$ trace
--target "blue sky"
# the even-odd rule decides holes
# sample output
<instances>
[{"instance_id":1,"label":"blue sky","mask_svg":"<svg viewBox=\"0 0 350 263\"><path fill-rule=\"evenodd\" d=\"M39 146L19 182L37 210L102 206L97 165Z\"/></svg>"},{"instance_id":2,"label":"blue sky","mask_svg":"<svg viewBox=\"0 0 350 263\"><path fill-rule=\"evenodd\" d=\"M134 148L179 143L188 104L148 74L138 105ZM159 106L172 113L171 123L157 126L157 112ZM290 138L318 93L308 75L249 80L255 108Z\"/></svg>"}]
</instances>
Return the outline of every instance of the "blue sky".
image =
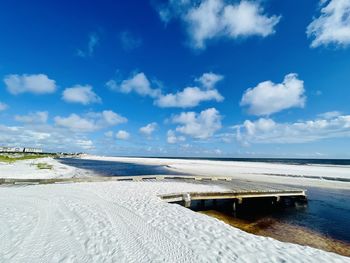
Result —
<instances>
[{"instance_id":1,"label":"blue sky","mask_svg":"<svg viewBox=\"0 0 350 263\"><path fill-rule=\"evenodd\" d=\"M345 0L312 1L278 0L253 1L197 0L104 1L75 1L69 4L58 1L3 1L0 5L0 144L41 147L48 151L81 151L100 154L119 155L244 157L294 157L349 158L350 136L350 2Z\"/></svg>"}]
</instances>

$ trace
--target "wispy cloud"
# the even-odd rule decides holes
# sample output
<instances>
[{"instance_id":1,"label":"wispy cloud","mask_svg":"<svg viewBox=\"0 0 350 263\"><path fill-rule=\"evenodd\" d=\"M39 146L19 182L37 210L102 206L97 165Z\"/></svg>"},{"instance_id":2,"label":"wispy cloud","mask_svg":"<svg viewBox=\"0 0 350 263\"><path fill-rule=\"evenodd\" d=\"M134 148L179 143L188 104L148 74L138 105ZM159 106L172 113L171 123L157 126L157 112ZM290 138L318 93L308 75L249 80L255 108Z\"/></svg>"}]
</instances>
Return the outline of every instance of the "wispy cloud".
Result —
<instances>
[{"instance_id":1,"label":"wispy cloud","mask_svg":"<svg viewBox=\"0 0 350 263\"><path fill-rule=\"evenodd\" d=\"M127 122L127 119L119 114L114 112L110 110L106 110L101 112L92 112L88 113L83 116L73 113L66 117L56 116L54 119L56 126L63 127L76 132L93 132L105 128L115 126L119 124Z\"/></svg>"},{"instance_id":2,"label":"wispy cloud","mask_svg":"<svg viewBox=\"0 0 350 263\"><path fill-rule=\"evenodd\" d=\"M49 115L47 111L38 111L36 112L32 112L26 115L15 115L15 120L19 122L30 124L46 123L48 119L48 115Z\"/></svg>"},{"instance_id":3,"label":"wispy cloud","mask_svg":"<svg viewBox=\"0 0 350 263\"><path fill-rule=\"evenodd\" d=\"M330 111L328 112L322 113L318 115L318 117L326 119L331 119L342 115L343 114L339 111Z\"/></svg>"},{"instance_id":4,"label":"wispy cloud","mask_svg":"<svg viewBox=\"0 0 350 263\"><path fill-rule=\"evenodd\" d=\"M142 39L128 31L124 31L120 33L119 38L121 45L124 50L129 51L133 50L141 46L142 44Z\"/></svg>"},{"instance_id":5,"label":"wispy cloud","mask_svg":"<svg viewBox=\"0 0 350 263\"><path fill-rule=\"evenodd\" d=\"M186 138L185 137L181 135L177 135L175 131L171 130L168 130L167 133L167 142L170 144L175 144L177 143L186 141Z\"/></svg>"},{"instance_id":6,"label":"wispy cloud","mask_svg":"<svg viewBox=\"0 0 350 263\"><path fill-rule=\"evenodd\" d=\"M307 35L311 38L313 38L311 45L313 48L325 45L333 44L343 46L348 46L350 43L350 1L346 0L325 0L321 2L322 7L320 16L316 18L311 22L307 28Z\"/></svg>"},{"instance_id":7,"label":"wispy cloud","mask_svg":"<svg viewBox=\"0 0 350 263\"><path fill-rule=\"evenodd\" d=\"M99 36L97 35L98 34L94 32L89 34L87 48L83 49L78 49L77 51L77 55L81 57L91 57L93 54L96 48L99 43Z\"/></svg>"},{"instance_id":8,"label":"wispy cloud","mask_svg":"<svg viewBox=\"0 0 350 263\"><path fill-rule=\"evenodd\" d=\"M8 105L2 102L0 102L0 112L6 110L8 107Z\"/></svg>"}]
</instances>

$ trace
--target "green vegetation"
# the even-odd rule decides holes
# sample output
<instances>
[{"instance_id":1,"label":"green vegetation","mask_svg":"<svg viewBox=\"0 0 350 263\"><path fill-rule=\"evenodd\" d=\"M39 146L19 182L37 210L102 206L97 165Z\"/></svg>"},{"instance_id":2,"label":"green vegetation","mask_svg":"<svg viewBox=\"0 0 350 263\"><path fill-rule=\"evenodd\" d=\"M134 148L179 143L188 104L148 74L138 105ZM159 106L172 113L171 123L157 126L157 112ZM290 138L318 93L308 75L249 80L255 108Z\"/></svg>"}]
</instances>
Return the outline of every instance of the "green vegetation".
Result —
<instances>
[{"instance_id":1,"label":"green vegetation","mask_svg":"<svg viewBox=\"0 0 350 263\"><path fill-rule=\"evenodd\" d=\"M19 160L28 160L41 158L48 157L56 157L56 154L43 154L45 155L37 154L20 154L16 153L18 154L6 154L0 155L0 162L11 163L12 163Z\"/></svg>"},{"instance_id":2,"label":"green vegetation","mask_svg":"<svg viewBox=\"0 0 350 263\"><path fill-rule=\"evenodd\" d=\"M53 167L54 166L46 163L37 163L36 165L38 169L47 169L51 170Z\"/></svg>"}]
</instances>

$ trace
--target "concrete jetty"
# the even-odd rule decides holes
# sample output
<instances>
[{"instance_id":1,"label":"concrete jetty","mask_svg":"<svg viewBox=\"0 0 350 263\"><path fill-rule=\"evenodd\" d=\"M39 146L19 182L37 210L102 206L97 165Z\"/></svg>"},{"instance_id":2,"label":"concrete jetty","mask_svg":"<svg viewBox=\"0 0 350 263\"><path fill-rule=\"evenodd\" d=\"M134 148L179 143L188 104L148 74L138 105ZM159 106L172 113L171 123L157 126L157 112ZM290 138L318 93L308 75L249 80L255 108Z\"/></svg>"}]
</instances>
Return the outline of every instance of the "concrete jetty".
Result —
<instances>
[{"instance_id":1,"label":"concrete jetty","mask_svg":"<svg viewBox=\"0 0 350 263\"><path fill-rule=\"evenodd\" d=\"M186 207L190 207L193 201L200 201L204 202L207 200L228 200L232 202L233 210L245 200L262 199L268 200L277 204L282 203L286 201L291 202L298 201L307 202L306 190L289 187L284 185L264 183L235 179L228 177L216 177L181 175L162 175L148 176L99 176L79 178L61 178L39 179L22 179L12 178L0 179L0 185L20 185L43 184L81 183L88 182L128 181L172 181L172 180L223 186L226 190L215 192L202 192L174 193L158 196L165 201L171 203L178 203L182 204Z\"/></svg>"}]
</instances>

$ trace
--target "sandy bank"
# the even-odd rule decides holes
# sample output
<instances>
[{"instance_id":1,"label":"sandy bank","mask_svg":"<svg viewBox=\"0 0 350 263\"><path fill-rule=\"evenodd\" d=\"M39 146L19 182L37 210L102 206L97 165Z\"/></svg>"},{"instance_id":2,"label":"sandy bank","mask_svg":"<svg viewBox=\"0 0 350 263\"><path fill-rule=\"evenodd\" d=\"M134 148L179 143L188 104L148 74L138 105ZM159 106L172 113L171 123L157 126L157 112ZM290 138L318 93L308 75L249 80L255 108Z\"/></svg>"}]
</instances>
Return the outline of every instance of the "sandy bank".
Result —
<instances>
[{"instance_id":1,"label":"sandy bank","mask_svg":"<svg viewBox=\"0 0 350 263\"><path fill-rule=\"evenodd\" d=\"M333 188L350 189L350 182L344 182L344 180L350 180L350 166L310 165L296 165L272 163L223 161L197 160L172 159L152 158L109 157L94 156L86 156L82 157L86 159L124 162L129 163L134 163L146 165L162 165L175 172L180 172L188 174L207 176L229 176L233 178L264 182L290 184L295 185L306 186L329 187Z\"/></svg>"},{"instance_id":2,"label":"sandy bank","mask_svg":"<svg viewBox=\"0 0 350 263\"><path fill-rule=\"evenodd\" d=\"M282 242L269 238L253 235L232 227L216 219L197 213L178 205L165 203L158 198L158 194L189 191L220 191L217 186L176 182L109 182L107 183L87 183L56 185L42 185L22 187L0 187L0 234L0 261L7 262L174 262L347 262L348 258L308 247Z\"/></svg>"},{"instance_id":3,"label":"sandy bank","mask_svg":"<svg viewBox=\"0 0 350 263\"><path fill-rule=\"evenodd\" d=\"M80 169L66 165L62 164L56 160L50 157L42 158L30 160L17 161L13 163L4 163L0 162L0 178L10 178L29 179L33 178L36 179L59 178L64 178L81 177L93 175L91 171ZM37 166L38 163L45 163L52 166L52 169L39 169Z\"/></svg>"}]
</instances>

